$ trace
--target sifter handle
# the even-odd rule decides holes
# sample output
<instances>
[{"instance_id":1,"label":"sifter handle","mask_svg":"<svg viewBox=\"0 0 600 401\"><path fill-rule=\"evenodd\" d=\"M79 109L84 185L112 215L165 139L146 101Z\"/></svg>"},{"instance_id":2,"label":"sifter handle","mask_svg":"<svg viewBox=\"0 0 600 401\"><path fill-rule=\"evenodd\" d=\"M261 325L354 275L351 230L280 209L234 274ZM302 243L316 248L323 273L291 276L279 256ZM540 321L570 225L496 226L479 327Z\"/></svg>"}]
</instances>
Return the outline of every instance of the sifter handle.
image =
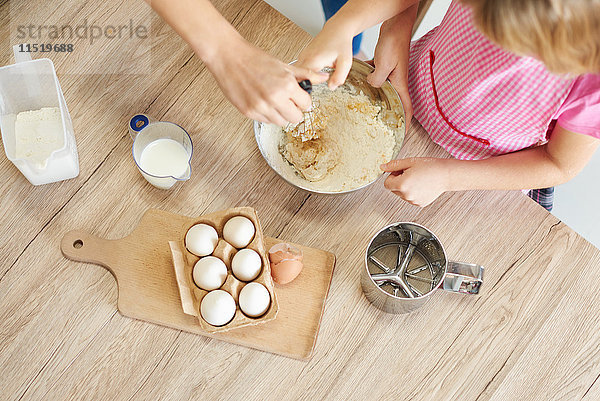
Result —
<instances>
[{"instance_id":1,"label":"sifter handle","mask_svg":"<svg viewBox=\"0 0 600 401\"><path fill-rule=\"evenodd\" d=\"M447 291L468 294L478 294L483 281L484 266L469 263L449 261L447 267L447 271L441 288Z\"/></svg>"}]
</instances>

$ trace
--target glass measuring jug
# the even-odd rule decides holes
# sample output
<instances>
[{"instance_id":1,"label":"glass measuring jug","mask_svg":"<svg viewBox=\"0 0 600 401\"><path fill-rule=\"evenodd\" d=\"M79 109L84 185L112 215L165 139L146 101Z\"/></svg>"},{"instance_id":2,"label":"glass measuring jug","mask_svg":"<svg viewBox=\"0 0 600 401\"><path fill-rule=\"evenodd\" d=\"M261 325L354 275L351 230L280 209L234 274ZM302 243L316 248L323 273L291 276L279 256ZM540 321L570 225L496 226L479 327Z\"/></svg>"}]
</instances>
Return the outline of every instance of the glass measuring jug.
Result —
<instances>
[{"instance_id":1,"label":"glass measuring jug","mask_svg":"<svg viewBox=\"0 0 600 401\"><path fill-rule=\"evenodd\" d=\"M180 126L171 122L157 121L144 114L137 114L129 120L129 132L133 141L132 154L135 162L142 176L151 184L160 189L170 189L176 182L188 180L191 176L191 160L193 153L193 146L190 135Z\"/></svg>"}]
</instances>

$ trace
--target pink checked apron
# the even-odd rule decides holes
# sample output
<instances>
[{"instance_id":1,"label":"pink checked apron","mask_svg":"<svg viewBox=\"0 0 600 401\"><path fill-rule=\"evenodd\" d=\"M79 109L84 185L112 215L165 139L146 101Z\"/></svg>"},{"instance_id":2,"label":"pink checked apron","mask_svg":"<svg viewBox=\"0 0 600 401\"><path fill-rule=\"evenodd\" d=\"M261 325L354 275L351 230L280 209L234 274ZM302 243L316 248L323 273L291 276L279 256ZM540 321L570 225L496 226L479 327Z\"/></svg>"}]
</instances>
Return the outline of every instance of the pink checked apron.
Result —
<instances>
[{"instance_id":1,"label":"pink checked apron","mask_svg":"<svg viewBox=\"0 0 600 401\"><path fill-rule=\"evenodd\" d=\"M549 73L541 62L531 57L520 57L503 50L480 33L473 24L470 9L454 0L441 24L422 38L412 44L409 65L409 88L415 116L427 131L433 140L458 159L479 159L520 150L545 141L549 125L558 109L567 97L574 80Z\"/></svg>"}]
</instances>

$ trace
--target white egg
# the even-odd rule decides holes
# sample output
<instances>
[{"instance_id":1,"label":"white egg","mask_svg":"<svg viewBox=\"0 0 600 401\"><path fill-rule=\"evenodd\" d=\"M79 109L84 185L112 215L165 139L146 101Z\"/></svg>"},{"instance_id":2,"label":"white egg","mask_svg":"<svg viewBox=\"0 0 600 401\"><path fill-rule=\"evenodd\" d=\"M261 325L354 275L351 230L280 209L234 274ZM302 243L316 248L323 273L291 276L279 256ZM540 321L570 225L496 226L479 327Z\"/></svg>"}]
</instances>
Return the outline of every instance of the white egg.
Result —
<instances>
[{"instance_id":1,"label":"white egg","mask_svg":"<svg viewBox=\"0 0 600 401\"><path fill-rule=\"evenodd\" d=\"M261 272L262 262L260 255L255 251L251 249L242 249L235 254L231 263L233 273L238 280L247 281L254 280L259 274Z\"/></svg>"},{"instance_id":2,"label":"white egg","mask_svg":"<svg viewBox=\"0 0 600 401\"><path fill-rule=\"evenodd\" d=\"M206 256L212 254L218 242L218 235L216 230L212 226L205 224L196 224L190 228L186 234L185 241L186 248L192 253L198 256Z\"/></svg>"},{"instance_id":3,"label":"white egg","mask_svg":"<svg viewBox=\"0 0 600 401\"><path fill-rule=\"evenodd\" d=\"M247 315L251 317L258 317L264 314L270 306L270 295L266 287L259 283L253 282L243 287L239 295L239 304L242 311Z\"/></svg>"},{"instance_id":4,"label":"white egg","mask_svg":"<svg viewBox=\"0 0 600 401\"><path fill-rule=\"evenodd\" d=\"M203 297L201 304L201 316L205 321L214 326L222 326L230 322L234 317L236 309L236 305L232 296L227 292L223 290L216 290L210 292Z\"/></svg>"},{"instance_id":5,"label":"white egg","mask_svg":"<svg viewBox=\"0 0 600 401\"><path fill-rule=\"evenodd\" d=\"M214 290L221 287L227 278L227 267L221 259L213 256L206 256L196 262L193 269L193 279L197 286L207 291Z\"/></svg>"},{"instance_id":6,"label":"white egg","mask_svg":"<svg viewBox=\"0 0 600 401\"><path fill-rule=\"evenodd\" d=\"M244 248L251 242L255 234L255 227L251 220L243 216L235 216L227 221L223 230L223 236L226 241L237 248Z\"/></svg>"}]
</instances>

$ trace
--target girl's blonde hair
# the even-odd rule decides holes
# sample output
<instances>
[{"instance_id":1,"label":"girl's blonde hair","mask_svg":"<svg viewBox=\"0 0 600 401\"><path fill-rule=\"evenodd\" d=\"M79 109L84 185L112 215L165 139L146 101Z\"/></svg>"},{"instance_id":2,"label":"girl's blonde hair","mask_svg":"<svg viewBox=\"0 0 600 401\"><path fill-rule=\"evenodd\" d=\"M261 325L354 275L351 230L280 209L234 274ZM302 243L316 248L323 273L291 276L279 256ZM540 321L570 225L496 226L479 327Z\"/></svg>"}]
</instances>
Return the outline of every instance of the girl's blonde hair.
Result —
<instances>
[{"instance_id":1,"label":"girl's blonde hair","mask_svg":"<svg viewBox=\"0 0 600 401\"><path fill-rule=\"evenodd\" d=\"M581 74L591 72L600 73L600 0L461 0L473 9L473 16L475 24L488 38L504 48L518 54L532 56L542 61L549 71L558 73Z\"/></svg>"}]
</instances>

